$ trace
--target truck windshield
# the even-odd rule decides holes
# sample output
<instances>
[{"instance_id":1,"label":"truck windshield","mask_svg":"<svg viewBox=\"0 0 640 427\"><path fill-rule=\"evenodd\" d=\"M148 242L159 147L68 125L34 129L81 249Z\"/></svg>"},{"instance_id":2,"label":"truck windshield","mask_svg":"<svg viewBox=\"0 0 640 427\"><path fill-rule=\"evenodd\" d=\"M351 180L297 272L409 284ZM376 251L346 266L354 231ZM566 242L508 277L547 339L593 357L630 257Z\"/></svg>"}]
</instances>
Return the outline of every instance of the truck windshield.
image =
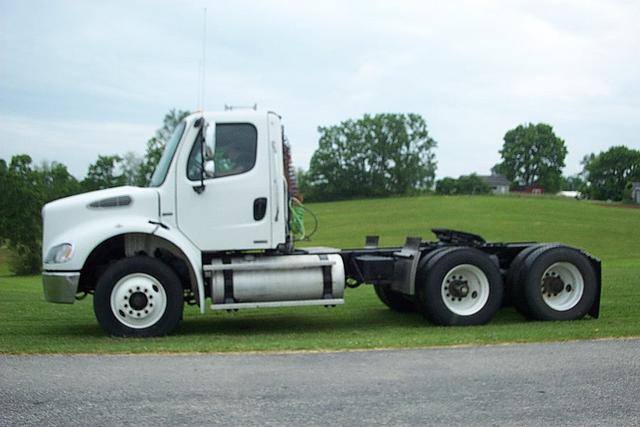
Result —
<instances>
[{"instance_id":1,"label":"truck windshield","mask_svg":"<svg viewBox=\"0 0 640 427\"><path fill-rule=\"evenodd\" d=\"M164 151L158 164L156 167L149 184L150 187L158 187L164 182L170 165L182 136L186 126L186 122L182 121L176 127L165 147Z\"/></svg>"}]
</instances>

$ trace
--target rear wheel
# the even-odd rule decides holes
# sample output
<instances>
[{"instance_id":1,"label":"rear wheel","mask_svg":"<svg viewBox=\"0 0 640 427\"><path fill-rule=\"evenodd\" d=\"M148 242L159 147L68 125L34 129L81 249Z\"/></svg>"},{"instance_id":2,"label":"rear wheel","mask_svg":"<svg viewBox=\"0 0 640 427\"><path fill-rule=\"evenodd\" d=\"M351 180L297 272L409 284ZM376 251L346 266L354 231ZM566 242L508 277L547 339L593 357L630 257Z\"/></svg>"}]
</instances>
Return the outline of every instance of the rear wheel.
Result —
<instances>
[{"instance_id":1,"label":"rear wheel","mask_svg":"<svg viewBox=\"0 0 640 427\"><path fill-rule=\"evenodd\" d=\"M374 289L376 294L382 303L392 310L402 313L407 313L416 311L416 304L411 298L391 289L388 286L374 285Z\"/></svg>"},{"instance_id":2,"label":"rear wheel","mask_svg":"<svg viewBox=\"0 0 640 427\"><path fill-rule=\"evenodd\" d=\"M177 327L183 312L183 290L180 280L172 269L157 259L144 256L121 259L109 267L98 280L94 296L94 312L99 323L105 331L114 336L128 336L143 337L167 335Z\"/></svg>"},{"instance_id":3,"label":"rear wheel","mask_svg":"<svg viewBox=\"0 0 640 427\"><path fill-rule=\"evenodd\" d=\"M513 260L507 273L505 280L505 305L509 305L512 304L519 312L529 318L526 302L524 300L524 295L522 288L524 265L526 258L532 253L545 245L538 244L527 247L520 252L518 254Z\"/></svg>"},{"instance_id":4,"label":"rear wheel","mask_svg":"<svg viewBox=\"0 0 640 427\"><path fill-rule=\"evenodd\" d=\"M499 308L502 302L503 286L499 269L486 254L472 248L444 248L432 256L419 270L416 283L419 300L423 314L434 323L442 325L475 325L487 323Z\"/></svg>"},{"instance_id":5,"label":"rear wheel","mask_svg":"<svg viewBox=\"0 0 640 427\"><path fill-rule=\"evenodd\" d=\"M597 279L596 274L588 259L580 252L573 248L561 246L543 247L532 253L526 258L521 276L521 286L522 298L526 306L526 311L531 318L539 320L575 320L584 317L592 307L597 297Z\"/></svg>"}]
</instances>

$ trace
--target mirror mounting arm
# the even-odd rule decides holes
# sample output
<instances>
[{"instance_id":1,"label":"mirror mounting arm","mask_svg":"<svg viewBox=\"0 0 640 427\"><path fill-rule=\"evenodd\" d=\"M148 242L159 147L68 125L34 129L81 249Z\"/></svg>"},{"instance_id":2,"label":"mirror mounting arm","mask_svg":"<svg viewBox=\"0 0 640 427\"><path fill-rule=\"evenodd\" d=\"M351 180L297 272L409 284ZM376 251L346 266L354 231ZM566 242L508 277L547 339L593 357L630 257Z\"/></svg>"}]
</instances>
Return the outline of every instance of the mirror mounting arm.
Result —
<instances>
[{"instance_id":1,"label":"mirror mounting arm","mask_svg":"<svg viewBox=\"0 0 640 427\"><path fill-rule=\"evenodd\" d=\"M202 194L206 187L204 183L205 167L205 135L207 124L203 117L200 118L195 121L195 127L200 129L197 137L199 140L201 154L200 159L200 186L194 186L193 189L197 194Z\"/></svg>"}]
</instances>

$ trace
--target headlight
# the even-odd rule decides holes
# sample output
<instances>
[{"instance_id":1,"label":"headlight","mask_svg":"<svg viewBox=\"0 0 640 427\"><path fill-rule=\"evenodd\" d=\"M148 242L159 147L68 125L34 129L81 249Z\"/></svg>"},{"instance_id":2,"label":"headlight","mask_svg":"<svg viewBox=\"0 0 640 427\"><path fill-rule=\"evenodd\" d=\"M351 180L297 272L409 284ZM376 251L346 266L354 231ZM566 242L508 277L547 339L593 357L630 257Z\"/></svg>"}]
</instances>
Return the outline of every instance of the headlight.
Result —
<instances>
[{"instance_id":1,"label":"headlight","mask_svg":"<svg viewBox=\"0 0 640 427\"><path fill-rule=\"evenodd\" d=\"M68 243L63 243L55 246L50 249L44 262L47 263L63 263L68 261L72 258L73 254L73 248L72 244Z\"/></svg>"}]
</instances>

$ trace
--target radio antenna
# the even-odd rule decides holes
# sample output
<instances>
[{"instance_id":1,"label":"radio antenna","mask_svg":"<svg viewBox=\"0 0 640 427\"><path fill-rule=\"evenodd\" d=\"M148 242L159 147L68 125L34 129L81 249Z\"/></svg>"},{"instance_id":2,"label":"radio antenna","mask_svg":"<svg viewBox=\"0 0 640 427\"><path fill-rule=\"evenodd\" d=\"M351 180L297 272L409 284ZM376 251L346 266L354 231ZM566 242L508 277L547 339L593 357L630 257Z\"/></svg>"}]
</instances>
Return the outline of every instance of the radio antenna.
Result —
<instances>
[{"instance_id":1,"label":"radio antenna","mask_svg":"<svg viewBox=\"0 0 640 427\"><path fill-rule=\"evenodd\" d=\"M207 22L207 9L205 6L204 10L203 23L203 32L202 55L202 72L201 95L201 111L204 112L205 104L205 92L206 70L206 44Z\"/></svg>"},{"instance_id":2,"label":"radio antenna","mask_svg":"<svg viewBox=\"0 0 640 427\"><path fill-rule=\"evenodd\" d=\"M203 22L202 45L202 56L199 62L198 70L197 107L200 112L204 112L205 85L206 73L206 43L207 21L207 8L204 8L203 15Z\"/></svg>"}]
</instances>

